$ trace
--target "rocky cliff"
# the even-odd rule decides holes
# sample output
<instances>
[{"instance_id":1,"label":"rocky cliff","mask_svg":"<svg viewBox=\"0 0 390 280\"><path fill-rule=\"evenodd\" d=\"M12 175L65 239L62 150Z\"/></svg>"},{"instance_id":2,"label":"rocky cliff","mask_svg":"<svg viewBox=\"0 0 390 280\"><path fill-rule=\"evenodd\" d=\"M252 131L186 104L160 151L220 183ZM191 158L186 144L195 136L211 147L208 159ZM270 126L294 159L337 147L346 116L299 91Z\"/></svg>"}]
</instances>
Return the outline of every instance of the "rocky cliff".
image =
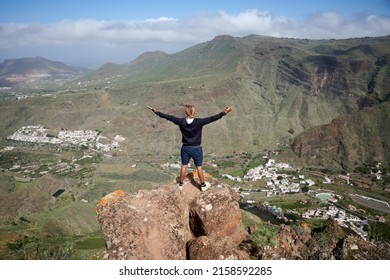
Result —
<instances>
[{"instance_id":1,"label":"rocky cliff","mask_svg":"<svg viewBox=\"0 0 390 280\"><path fill-rule=\"evenodd\" d=\"M346 170L352 170L362 162L371 162L375 161L384 162L388 162L390 158L390 124L389 120L390 112L390 102L386 101L374 106L365 108L353 114L345 115L336 118L328 124L311 128L300 134L294 140L292 146L293 151L300 157L303 158L308 166L320 166L330 168L342 168Z\"/></svg>"},{"instance_id":2,"label":"rocky cliff","mask_svg":"<svg viewBox=\"0 0 390 280\"><path fill-rule=\"evenodd\" d=\"M239 208L237 193L227 185L223 184L212 178L207 178L212 186L206 191L201 193L194 177L190 176L183 190L179 190L176 183L172 182L149 191L142 190L134 194L129 194L119 190L109 194L100 200L96 207L97 215L106 243L105 259L172 260L186 260L267 259L271 260L284 259L298 259L302 260L319 259L364 259L368 260L379 259L390 259L390 243L382 241L365 241L356 235L346 231L333 220L324 221L323 226L312 228L305 222L301 222L291 225L280 225L274 237L265 244L256 243L256 235L263 233L264 221L259 225L255 222L246 216L248 231L244 228L242 215L250 215Z\"/></svg>"},{"instance_id":3,"label":"rocky cliff","mask_svg":"<svg viewBox=\"0 0 390 280\"><path fill-rule=\"evenodd\" d=\"M119 190L109 194L99 201L96 208L97 218L100 223L106 242L106 259L140 259L144 260L157 259L177 260L194 259L249 259L249 253L240 246L247 238L247 233L242 224L237 193L227 186L211 180L212 187L204 193L200 191L193 177L184 186L183 190L179 190L176 183L160 186L150 191L140 191L135 194L129 194Z\"/></svg>"},{"instance_id":4,"label":"rocky cliff","mask_svg":"<svg viewBox=\"0 0 390 280\"><path fill-rule=\"evenodd\" d=\"M289 226L282 224L276 238L276 245L272 247L270 246L259 247L252 251L253 257L258 259L277 260L283 259L296 260L385 260L390 259L390 244L387 242L370 240L368 241L362 239L356 235L346 232L335 220L327 220L323 227L315 228L311 228L305 223Z\"/></svg>"}]
</instances>

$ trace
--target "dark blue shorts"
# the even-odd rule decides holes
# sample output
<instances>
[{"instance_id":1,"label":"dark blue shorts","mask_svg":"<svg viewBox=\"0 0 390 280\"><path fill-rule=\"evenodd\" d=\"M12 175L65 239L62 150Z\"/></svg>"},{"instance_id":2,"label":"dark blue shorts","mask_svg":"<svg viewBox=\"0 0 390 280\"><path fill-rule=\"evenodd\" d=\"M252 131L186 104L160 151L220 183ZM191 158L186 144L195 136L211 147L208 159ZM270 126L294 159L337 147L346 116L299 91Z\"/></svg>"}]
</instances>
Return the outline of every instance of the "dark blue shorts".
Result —
<instances>
[{"instance_id":1,"label":"dark blue shorts","mask_svg":"<svg viewBox=\"0 0 390 280\"><path fill-rule=\"evenodd\" d=\"M200 146L182 146L181 151L181 160L183 165L188 165L188 162L189 164L191 158L193 159L195 166L202 166L203 158L203 154L202 147Z\"/></svg>"}]
</instances>

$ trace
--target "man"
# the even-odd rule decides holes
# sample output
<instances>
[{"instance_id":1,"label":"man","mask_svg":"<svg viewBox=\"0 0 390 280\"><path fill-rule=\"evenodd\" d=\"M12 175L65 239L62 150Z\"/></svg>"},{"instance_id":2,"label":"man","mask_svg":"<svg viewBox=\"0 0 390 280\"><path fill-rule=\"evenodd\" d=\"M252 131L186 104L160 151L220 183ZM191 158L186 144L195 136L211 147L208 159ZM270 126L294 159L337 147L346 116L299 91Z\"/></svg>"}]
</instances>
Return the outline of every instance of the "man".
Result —
<instances>
[{"instance_id":1,"label":"man","mask_svg":"<svg viewBox=\"0 0 390 280\"><path fill-rule=\"evenodd\" d=\"M180 171L179 182L179 188L183 189L183 183L186 173L187 168L191 158L192 158L196 167L201 186L201 190L205 191L208 187L205 182L202 168L203 158L203 153L201 145L202 131L203 126L218 120L220 119L228 113L232 111L233 106L228 107L223 111L216 115L204 118L195 118L195 114L196 108L192 105L185 105L185 110L186 118L180 118L159 112L155 108L148 106L148 108L160 117L168 120L179 126L182 136L181 160L182 164Z\"/></svg>"}]
</instances>

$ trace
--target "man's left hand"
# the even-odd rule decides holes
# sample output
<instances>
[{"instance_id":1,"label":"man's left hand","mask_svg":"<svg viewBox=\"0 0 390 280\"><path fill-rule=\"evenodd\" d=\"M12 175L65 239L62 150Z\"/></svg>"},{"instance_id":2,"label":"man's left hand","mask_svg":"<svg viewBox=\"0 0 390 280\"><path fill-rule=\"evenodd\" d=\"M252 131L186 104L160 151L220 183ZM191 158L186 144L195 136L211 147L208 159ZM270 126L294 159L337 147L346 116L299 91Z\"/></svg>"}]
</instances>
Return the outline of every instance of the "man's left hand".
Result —
<instances>
[{"instance_id":1,"label":"man's left hand","mask_svg":"<svg viewBox=\"0 0 390 280\"><path fill-rule=\"evenodd\" d=\"M147 105L148 109L149 109L155 113L158 111L154 108L155 107L148 106Z\"/></svg>"},{"instance_id":2,"label":"man's left hand","mask_svg":"<svg viewBox=\"0 0 390 280\"><path fill-rule=\"evenodd\" d=\"M226 107L224 111L226 114L232 111L233 110L233 106L228 106L230 107Z\"/></svg>"}]
</instances>

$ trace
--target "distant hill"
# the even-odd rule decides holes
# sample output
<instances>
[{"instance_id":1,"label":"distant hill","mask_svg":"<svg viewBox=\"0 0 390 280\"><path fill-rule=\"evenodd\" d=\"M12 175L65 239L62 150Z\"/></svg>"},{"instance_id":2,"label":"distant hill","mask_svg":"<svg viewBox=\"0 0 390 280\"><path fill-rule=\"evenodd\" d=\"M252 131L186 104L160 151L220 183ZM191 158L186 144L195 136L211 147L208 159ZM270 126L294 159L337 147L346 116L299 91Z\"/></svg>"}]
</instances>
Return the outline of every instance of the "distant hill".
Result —
<instances>
[{"instance_id":1,"label":"distant hill","mask_svg":"<svg viewBox=\"0 0 390 280\"><path fill-rule=\"evenodd\" d=\"M31 82L36 82L41 80L56 79L64 79L85 74L89 70L84 68L74 67L69 66L61 62L52 61L39 57L34 57L30 58L7 59L2 63L0 63L0 87L7 87L22 83Z\"/></svg>"}]
</instances>

